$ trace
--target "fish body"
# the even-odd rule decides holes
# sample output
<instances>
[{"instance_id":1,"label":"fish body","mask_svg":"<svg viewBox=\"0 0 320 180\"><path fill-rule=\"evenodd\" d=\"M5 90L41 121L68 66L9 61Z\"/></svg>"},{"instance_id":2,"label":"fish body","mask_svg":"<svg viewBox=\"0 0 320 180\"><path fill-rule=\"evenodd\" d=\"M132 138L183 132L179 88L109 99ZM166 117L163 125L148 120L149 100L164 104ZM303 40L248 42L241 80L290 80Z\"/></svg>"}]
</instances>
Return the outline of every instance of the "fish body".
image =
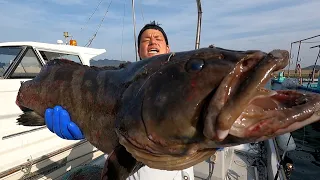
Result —
<instances>
[{"instance_id":1,"label":"fish body","mask_svg":"<svg viewBox=\"0 0 320 180\"><path fill-rule=\"evenodd\" d=\"M127 64L117 67L91 67L82 65L66 60L54 60L47 63L35 79L23 83L18 93L16 102L23 112L17 122L22 125L29 126L44 125L44 114L46 108L60 105L68 111L72 120L79 126L87 140L100 150L110 155L106 165L108 170L107 175L109 179L124 179L144 165L154 168L168 170L178 170L190 167L208 158L215 152L217 148L264 140L292 131L319 120L320 96L316 94L303 94L293 91L273 91L264 89L265 84L271 77L272 72L282 69L288 65L289 53L284 50L274 50L268 53L257 50L241 51L230 50L216 47L210 47L194 50L160 55L141 61Z\"/></svg>"}]
</instances>

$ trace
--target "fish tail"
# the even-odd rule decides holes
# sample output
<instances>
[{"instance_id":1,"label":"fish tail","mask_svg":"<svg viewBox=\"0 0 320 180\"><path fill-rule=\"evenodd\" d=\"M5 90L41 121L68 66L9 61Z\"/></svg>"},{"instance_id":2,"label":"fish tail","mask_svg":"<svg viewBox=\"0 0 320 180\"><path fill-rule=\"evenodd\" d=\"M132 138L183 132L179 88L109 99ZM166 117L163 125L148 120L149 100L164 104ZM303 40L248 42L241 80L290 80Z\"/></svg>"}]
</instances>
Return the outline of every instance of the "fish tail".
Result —
<instances>
[{"instance_id":1,"label":"fish tail","mask_svg":"<svg viewBox=\"0 0 320 180\"><path fill-rule=\"evenodd\" d=\"M24 110L22 114L17 118L17 122L19 125L28 126L41 126L45 125L45 122L44 117L35 112L36 111L31 110L27 109L29 110Z\"/></svg>"}]
</instances>

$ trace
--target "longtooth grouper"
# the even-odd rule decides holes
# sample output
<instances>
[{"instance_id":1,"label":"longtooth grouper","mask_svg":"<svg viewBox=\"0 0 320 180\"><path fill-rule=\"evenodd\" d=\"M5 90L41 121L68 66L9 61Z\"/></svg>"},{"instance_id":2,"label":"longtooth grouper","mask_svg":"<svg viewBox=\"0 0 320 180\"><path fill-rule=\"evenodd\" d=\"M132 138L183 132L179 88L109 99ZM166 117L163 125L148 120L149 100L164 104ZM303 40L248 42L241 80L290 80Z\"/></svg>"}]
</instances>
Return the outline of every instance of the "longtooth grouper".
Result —
<instances>
[{"instance_id":1,"label":"longtooth grouper","mask_svg":"<svg viewBox=\"0 0 320 180\"><path fill-rule=\"evenodd\" d=\"M138 62L128 63L118 67L90 67L66 60L55 60L48 62L34 79L23 83L18 93L16 103L24 113L18 119L18 123L25 126L39 126L45 124L44 117L45 109L59 105L68 110L72 119L80 128L89 142L103 152L109 154L106 165L106 173L109 179L123 180L143 166L165 170L181 170L192 166L209 158L218 148L265 140L292 131L319 120L320 94L304 94L294 91L275 91L264 89L265 84L271 77L272 72L282 69L288 64L289 53L284 50L274 50L268 53L257 50L238 51L212 47L187 51L160 55Z\"/></svg>"}]
</instances>

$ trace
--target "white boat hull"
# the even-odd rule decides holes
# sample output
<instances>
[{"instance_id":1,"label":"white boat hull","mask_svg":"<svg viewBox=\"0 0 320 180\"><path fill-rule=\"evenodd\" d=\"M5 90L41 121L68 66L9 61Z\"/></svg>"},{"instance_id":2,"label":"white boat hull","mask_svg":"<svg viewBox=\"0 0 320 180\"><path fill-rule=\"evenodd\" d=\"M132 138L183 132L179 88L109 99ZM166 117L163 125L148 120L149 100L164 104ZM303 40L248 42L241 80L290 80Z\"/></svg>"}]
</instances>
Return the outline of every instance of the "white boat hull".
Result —
<instances>
[{"instance_id":1,"label":"white boat hull","mask_svg":"<svg viewBox=\"0 0 320 180\"><path fill-rule=\"evenodd\" d=\"M102 153L88 142L84 140L66 140L59 137L44 126L36 127L29 127L18 125L16 120L22 112L15 103L17 94L22 81L31 80L20 78L28 75L29 72L32 76L39 71L41 65L50 60L50 56L62 57L63 56L78 59L78 62L89 66L90 59L105 52L105 50L73 46L31 42L11 42L9 43L0 43L1 52L0 57L0 62L6 65L1 67L5 70L0 74L0 161L0 179L14 180L30 176L34 179L38 179L44 177L53 179L59 176L71 168L87 162L102 154ZM20 46L22 50L18 54L14 54L13 47ZM16 72L15 76L10 76ZM47 53L47 56L42 56Z\"/></svg>"}]
</instances>

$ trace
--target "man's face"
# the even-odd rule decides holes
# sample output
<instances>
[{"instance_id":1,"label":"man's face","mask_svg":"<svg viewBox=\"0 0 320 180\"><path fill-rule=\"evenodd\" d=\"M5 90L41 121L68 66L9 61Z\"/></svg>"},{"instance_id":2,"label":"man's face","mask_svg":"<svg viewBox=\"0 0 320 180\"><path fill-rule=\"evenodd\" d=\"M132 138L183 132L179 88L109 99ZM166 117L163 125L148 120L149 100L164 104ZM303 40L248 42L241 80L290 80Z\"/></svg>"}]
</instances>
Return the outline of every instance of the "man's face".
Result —
<instances>
[{"instance_id":1,"label":"man's face","mask_svg":"<svg viewBox=\"0 0 320 180\"><path fill-rule=\"evenodd\" d=\"M169 46L166 45L166 43L165 39L163 35L159 30L153 29L147 29L142 33L140 41L139 56L142 58L140 59L145 59L156 55L168 53L170 52L170 50Z\"/></svg>"}]
</instances>

